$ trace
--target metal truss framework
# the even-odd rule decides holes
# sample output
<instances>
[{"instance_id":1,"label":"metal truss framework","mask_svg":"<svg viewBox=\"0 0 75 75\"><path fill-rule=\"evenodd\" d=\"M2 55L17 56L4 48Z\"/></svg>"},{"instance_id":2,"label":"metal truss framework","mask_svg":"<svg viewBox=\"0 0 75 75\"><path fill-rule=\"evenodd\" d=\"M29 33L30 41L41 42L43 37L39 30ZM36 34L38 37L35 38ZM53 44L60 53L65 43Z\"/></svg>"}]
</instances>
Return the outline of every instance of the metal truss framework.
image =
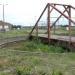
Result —
<instances>
[{"instance_id":1,"label":"metal truss framework","mask_svg":"<svg viewBox=\"0 0 75 75\"><path fill-rule=\"evenodd\" d=\"M38 37L38 23L46 10L47 9L48 10L47 13L48 11L47 15L48 13L47 18L47 22L48 30L47 28L48 34L48 40L50 43L51 32L50 31L53 26L57 23L59 19L63 16L68 20L68 25L69 23L68 27L69 25L69 37L70 37L69 40L69 45L71 42L71 35L70 35L71 33L71 24L72 22L75 26L75 20L74 22L71 18L71 9L74 9L75 11L75 7L71 6L72 5L59 4L52 3L48 3L44 9L40 16L35 24L35 25L30 33L30 36L35 28L36 28L36 34ZM53 24L51 25L50 26L51 22L51 19L50 21L51 16L51 12L54 10L56 10L59 14L60 12L60 16L58 17L57 18ZM60 6L64 7L64 11L59 10L56 6ZM63 13L67 12L68 16Z\"/></svg>"}]
</instances>

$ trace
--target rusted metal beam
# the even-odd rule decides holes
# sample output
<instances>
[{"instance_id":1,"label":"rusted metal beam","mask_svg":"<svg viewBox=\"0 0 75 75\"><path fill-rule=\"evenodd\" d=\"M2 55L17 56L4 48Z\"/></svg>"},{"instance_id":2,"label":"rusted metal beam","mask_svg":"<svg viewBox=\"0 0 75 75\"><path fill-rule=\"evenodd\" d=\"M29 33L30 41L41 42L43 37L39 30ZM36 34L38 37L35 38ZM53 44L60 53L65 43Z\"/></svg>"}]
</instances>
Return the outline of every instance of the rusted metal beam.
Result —
<instances>
[{"instance_id":1,"label":"rusted metal beam","mask_svg":"<svg viewBox=\"0 0 75 75\"><path fill-rule=\"evenodd\" d=\"M60 4L54 3L50 3L48 4L55 5L64 6L68 6L70 5L64 4Z\"/></svg>"},{"instance_id":2,"label":"rusted metal beam","mask_svg":"<svg viewBox=\"0 0 75 75\"><path fill-rule=\"evenodd\" d=\"M69 19L69 47L71 43L71 21ZM71 18L71 7L69 5L69 18Z\"/></svg>"},{"instance_id":3,"label":"rusted metal beam","mask_svg":"<svg viewBox=\"0 0 75 75\"><path fill-rule=\"evenodd\" d=\"M38 41L38 23L36 26L36 37Z\"/></svg>"},{"instance_id":4,"label":"rusted metal beam","mask_svg":"<svg viewBox=\"0 0 75 75\"><path fill-rule=\"evenodd\" d=\"M53 8L50 10L50 14L52 12L54 8ZM55 4L54 7L56 6Z\"/></svg>"},{"instance_id":5,"label":"rusted metal beam","mask_svg":"<svg viewBox=\"0 0 75 75\"><path fill-rule=\"evenodd\" d=\"M52 7L61 14L67 19L70 20L75 26L75 22L70 18L64 14L58 9L52 5L50 3L51 8Z\"/></svg>"},{"instance_id":6,"label":"rusted metal beam","mask_svg":"<svg viewBox=\"0 0 75 75\"><path fill-rule=\"evenodd\" d=\"M53 7L50 11L50 14L53 10Z\"/></svg>"},{"instance_id":7,"label":"rusted metal beam","mask_svg":"<svg viewBox=\"0 0 75 75\"><path fill-rule=\"evenodd\" d=\"M34 26L32 30L29 35L31 35L36 26L44 13L48 6L48 4L47 4L40 16Z\"/></svg>"},{"instance_id":8,"label":"rusted metal beam","mask_svg":"<svg viewBox=\"0 0 75 75\"><path fill-rule=\"evenodd\" d=\"M70 5L71 8L75 10L75 7L74 7Z\"/></svg>"},{"instance_id":9,"label":"rusted metal beam","mask_svg":"<svg viewBox=\"0 0 75 75\"><path fill-rule=\"evenodd\" d=\"M69 12L66 8L66 6L63 6L67 12L69 16ZM68 5L68 7L69 7L69 6Z\"/></svg>"},{"instance_id":10,"label":"rusted metal beam","mask_svg":"<svg viewBox=\"0 0 75 75\"><path fill-rule=\"evenodd\" d=\"M48 14L47 19L48 31L47 29L48 33L48 41L50 44L50 34L51 36L50 29L50 5L48 3Z\"/></svg>"},{"instance_id":11,"label":"rusted metal beam","mask_svg":"<svg viewBox=\"0 0 75 75\"><path fill-rule=\"evenodd\" d=\"M61 14L56 20L51 27L52 28L61 17L63 15ZM67 11L65 10L69 8L68 7L62 12L65 13Z\"/></svg>"}]
</instances>

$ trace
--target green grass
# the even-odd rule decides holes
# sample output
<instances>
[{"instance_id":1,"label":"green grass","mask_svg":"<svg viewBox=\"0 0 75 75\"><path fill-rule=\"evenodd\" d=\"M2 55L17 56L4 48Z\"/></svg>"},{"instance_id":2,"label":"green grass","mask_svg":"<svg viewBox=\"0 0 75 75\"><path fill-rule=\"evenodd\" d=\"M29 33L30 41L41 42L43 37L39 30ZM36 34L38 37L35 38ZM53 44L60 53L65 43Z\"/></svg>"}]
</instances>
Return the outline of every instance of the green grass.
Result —
<instances>
[{"instance_id":1,"label":"green grass","mask_svg":"<svg viewBox=\"0 0 75 75\"><path fill-rule=\"evenodd\" d=\"M11 30L6 32L0 32L0 38L5 38L10 37L23 36L27 34L30 34L28 33L32 30L31 29L27 30L28 29L19 29L21 30L13 29L15 30Z\"/></svg>"},{"instance_id":2,"label":"green grass","mask_svg":"<svg viewBox=\"0 0 75 75\"><path fill-rule=\"evenodd\" d=\"M39 40L33 39L35 40L29 41L25 41L16 43L8 44L4 47L7 49L10 49L23 51L36 52L40 52L49 53L47 52L52 53L62 53L67 51L67 49L64 50L61 46L53 45L55 46L52 45L44 44Z\"/></svg>"},{"instance_id":3,"label":"green grass","mask_svg":"<svg viewBox=\"0 0 75 75\"><path fill-rule=\"evenodd\" d=\"M28 52L23 52L15 51L11 49L1 49L0 52L0 75L60 75L61 72L63 75L75 75L75 53L46 53L48 54L44 53L38 53L40 54L36 53Z\"/></svg>"},{"instance_id":4,"label":"green grass","mask_svg":"<svg viewBox=\"0 0 75 75\"><path fill-rule=\"evenodd\" d=\"M41 41L40 40L36 41L35 39L31 41L25 41L16 43L15 41L15 43L7 44L5 47L5 48L0 49L0 75L74 75L75 73L75 53L61 53L64 52L64 48L63 50L62 48L58 46L48 45L41 43Z\"/></svg>"}]
</instances>

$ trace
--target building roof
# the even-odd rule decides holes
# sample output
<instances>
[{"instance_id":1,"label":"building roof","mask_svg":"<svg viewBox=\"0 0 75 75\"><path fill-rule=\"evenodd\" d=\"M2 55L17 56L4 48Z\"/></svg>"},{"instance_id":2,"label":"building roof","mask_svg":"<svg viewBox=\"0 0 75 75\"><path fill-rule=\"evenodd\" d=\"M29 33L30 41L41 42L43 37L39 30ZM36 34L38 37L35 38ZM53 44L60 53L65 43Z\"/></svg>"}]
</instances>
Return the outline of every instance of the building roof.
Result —
<instances>
[{"instance_id":1,"label":"building roof","mask_svg":"<svg viewBox=\"0 0 75 75\"><path fill-rule=\"evenodd\" d=\"M3 22L5 26L6 25L12 26L13 24L6 22L0 21L0 25L3 25Z\"/></svg>"}]
</instances>

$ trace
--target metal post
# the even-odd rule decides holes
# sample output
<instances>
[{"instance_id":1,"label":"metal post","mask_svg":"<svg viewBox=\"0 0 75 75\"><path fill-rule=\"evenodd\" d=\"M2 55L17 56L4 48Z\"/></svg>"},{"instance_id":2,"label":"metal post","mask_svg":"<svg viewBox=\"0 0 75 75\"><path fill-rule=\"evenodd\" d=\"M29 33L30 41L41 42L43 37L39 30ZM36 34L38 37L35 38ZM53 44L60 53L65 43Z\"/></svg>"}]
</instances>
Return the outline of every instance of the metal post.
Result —
<instances>
[{"instance_id":1,"label":"metal post","mask_svg":"<svg viewBox=\"0 0 75 75\"><path fill-rule=\"evenodd\" d=\"M71 43L71 21L69 19L69 46ZM69 5L69 17L71 20L71 7Z\"/></svg>"},{"instance_id":2,"label":"metal post","mask_svg":"<svg viewBox=\"0 0 75 75\"><path fill-rule=\"evenodd\" d=\"M36 37L38 41L38 23L36 26Z\"/></svg>"},{"instance_id":3,"label":"metal post","mask_svg":"<svg viewBox=\"0 0 75 75\"><path fill-rule=\"evenodd\" d=\"M5 8L4 10L5 5L9 5L7 4L3 4L5 3L1 4L0 5L2 5L3 11L3 22L2 27L2 31L5 31L4 26L5 22L5 18L4 14L5 10L4 12Z\"/></svg>"},{"instance_id":4,"label":"metal post","mask_svg":"<svg viewBox=\"0 0 75 75\"><path fill-rule=\"evenodd\" d=\"M55 33L56 25L54 25L54 35Z\"/></svg>"},{"instance_id":5,"label":"metal post","mask_svg":"<svg viewBox=\"0 0 75 75\"><path fill-rule=\"evenodd\" d=\"M48 41L50 44L50 4L48 4L48 14L47 19L48 31Z\"/></svg>"},{"instance_id":6,"label":"metal post","mask_svg":"<svg viewBox=\"0 0 75 75\"><path fill-rule=\"evenodd\" d=\"M3 32L4 30L4 21L5 23L4 14L4 3L3 6Z\"/></svg>"}]
</instances>

